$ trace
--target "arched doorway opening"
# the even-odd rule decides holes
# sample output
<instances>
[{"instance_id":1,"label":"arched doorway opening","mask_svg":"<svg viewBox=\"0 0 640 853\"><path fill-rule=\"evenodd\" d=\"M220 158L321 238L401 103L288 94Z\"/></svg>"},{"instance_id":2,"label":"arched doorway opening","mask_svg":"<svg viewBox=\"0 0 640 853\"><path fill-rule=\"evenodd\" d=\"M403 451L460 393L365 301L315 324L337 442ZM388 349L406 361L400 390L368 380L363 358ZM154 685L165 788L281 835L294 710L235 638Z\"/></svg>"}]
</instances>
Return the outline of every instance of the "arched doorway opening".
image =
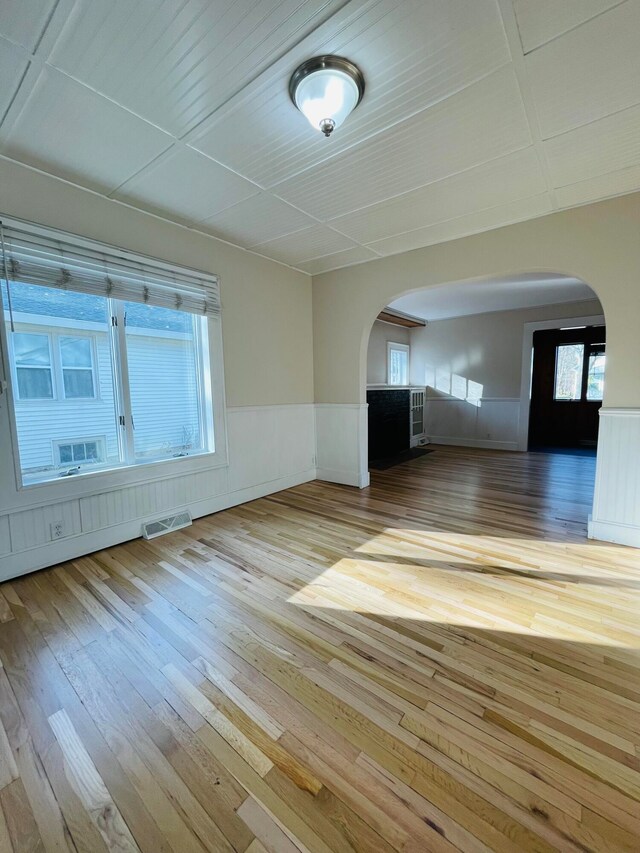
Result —
<instances>
[{"instance_id":1,"label":"arched doorway opening","mask_svg":"<svg viewBox=\"0 0 640 853\"><path fill-rule=\"evenodd\" d=\"M418 444L457 446L484 450L525 451L534 446L540 452L582 453L595 459L598 419L604 383L605 339L604 311L595 293L583 280L563 274L532 272L506 276L486 277L407 291L389 301L369 329L363 353L363 378L368 408L368 429L360 435L368 443L366 457L373 470L394 457L405 460L420 452L411 448ZM424 398L423 412L417 412L413 402ZM423 417L423 429L415 423Z\"/></svg>"}]
</instances>

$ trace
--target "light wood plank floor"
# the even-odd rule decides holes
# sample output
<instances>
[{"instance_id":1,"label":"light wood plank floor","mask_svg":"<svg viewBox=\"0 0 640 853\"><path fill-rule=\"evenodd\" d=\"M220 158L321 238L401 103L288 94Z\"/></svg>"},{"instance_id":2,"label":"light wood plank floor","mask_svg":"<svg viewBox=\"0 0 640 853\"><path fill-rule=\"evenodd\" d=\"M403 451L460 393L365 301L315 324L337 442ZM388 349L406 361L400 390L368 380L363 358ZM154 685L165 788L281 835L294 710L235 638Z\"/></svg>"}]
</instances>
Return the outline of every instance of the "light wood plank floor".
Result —
<instances>
[{"instance_id":1,"label":"light wood plank floor","mask_svg":"<svg viewBox=\"0 0 640 853\"><path fill-rule=\"evenodd\" d=\"M364 491L315 482L198 521L192 528L151 542L135 541L0 586L0 851L145 851L151 853L338 851L640 851L640 551L585 540L586 520L592 491L594 462L591 458L438 448L435 453L372 477L373 486Z\"/></svg>"}]
</instances>

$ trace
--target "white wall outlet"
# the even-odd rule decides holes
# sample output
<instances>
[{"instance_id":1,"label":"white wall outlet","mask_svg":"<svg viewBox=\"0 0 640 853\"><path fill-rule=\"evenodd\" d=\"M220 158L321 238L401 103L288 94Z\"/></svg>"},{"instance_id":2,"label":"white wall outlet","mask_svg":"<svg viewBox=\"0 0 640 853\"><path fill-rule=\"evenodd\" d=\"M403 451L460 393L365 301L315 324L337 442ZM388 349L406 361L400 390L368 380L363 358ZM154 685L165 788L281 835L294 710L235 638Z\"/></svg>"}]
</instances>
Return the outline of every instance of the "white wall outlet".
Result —
<instances>
[{"instance_id":1,"label":"white wall outlet","mask_svg":"<svg viewBox=\"0 0 640 853\"><path fill-rule=\"evenodd\" d=\"M62 538L65 536L64 521L57 521L50 524L51 537L52 540Z\"/></svg>"}]
</instances>

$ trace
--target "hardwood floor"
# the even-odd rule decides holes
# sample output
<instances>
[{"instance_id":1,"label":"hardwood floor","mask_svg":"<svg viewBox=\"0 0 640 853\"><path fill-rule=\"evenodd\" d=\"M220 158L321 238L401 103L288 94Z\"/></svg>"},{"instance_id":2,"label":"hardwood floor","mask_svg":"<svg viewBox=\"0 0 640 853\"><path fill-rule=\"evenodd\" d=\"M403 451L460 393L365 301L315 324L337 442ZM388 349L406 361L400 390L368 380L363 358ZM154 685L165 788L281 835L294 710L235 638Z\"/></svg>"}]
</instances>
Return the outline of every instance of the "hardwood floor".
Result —
<instances>
[{"instance_id":1,"label":"hardwood floor","mask_svg":"<svg viewBox=\"0 0 640 853\"><path fill-rule=\"evenodd\" d=\"M595 468L592 458L438 448L435 453L375 475L366 491L314 482L200 520L186 530L150 542L134 541L0 586L0 851L233 851L475 851L640 851L640 552L584 539Z\"/></svg>"}]
</instances>

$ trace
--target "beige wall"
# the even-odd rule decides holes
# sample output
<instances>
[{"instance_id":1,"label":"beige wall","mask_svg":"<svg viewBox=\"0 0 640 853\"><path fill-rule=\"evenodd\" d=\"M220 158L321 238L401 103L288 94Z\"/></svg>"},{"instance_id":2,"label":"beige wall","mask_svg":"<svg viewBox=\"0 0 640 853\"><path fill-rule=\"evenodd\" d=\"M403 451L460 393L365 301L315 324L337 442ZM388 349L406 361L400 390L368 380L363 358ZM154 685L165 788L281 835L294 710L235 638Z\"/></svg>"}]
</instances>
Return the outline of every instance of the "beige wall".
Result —
<instances>
[{"instance_id":1,"label":"beige wall","mask_svg":"<svg viewBox=\"0 0 640 853\"><path fill-rule=\"evenodd\" d=\"M486 313L432 322L425 327L412 329L410 334L411 354L411 384L429 386L445 393L452 376L458 376L482 386L482 396L494 398L512 398L520 396L524 323L570 317L594 316L603 312L598 300L544 306L528 309Z\"/></svg>"},{"instance_id":2,"label":"beige wall","mask_svg":"<svg viewBox=\"0 0 640 853\"><path fill-rule=\"evenodd\" d=\"M7 161L0 160L0 212L5 215L28 220L108 243L157 258L218 274L221 278L226 393L228 406L238 406L313 402L311 280L308 276L220 241L138 211Z\"/></svg>"},{"instance_id":3,"label":"beige wall","mask_svg":"<svg viewBox=\"0 0 640 853\"><path fill-rule=\"evenodd\" d=\"M591 286L602 303L608 327L608 362L605 406L612 407L640 406L640 382L637 366L640 362L640 194L634 194L453 241L378 260L315 277L313 285L314 313L314 362L316 402L350 403L363 401L366 382L366 355L369 332L378 312L397 297L411 291L448 282L534 271L562 273L580 278Z\"/></svg>"},{"instance_id":4,"label":"beige wall","mask_svg":"<svg viewBox=\"0 0 640 853\"><path fill-rule=\"evenodd\" d=\"M408 345L410 341L409 330L403 327L379 321L373 324L368 342L367 363L367 384L387 384L387 342L394 342Z\"/></svg>"}]
</instances>

